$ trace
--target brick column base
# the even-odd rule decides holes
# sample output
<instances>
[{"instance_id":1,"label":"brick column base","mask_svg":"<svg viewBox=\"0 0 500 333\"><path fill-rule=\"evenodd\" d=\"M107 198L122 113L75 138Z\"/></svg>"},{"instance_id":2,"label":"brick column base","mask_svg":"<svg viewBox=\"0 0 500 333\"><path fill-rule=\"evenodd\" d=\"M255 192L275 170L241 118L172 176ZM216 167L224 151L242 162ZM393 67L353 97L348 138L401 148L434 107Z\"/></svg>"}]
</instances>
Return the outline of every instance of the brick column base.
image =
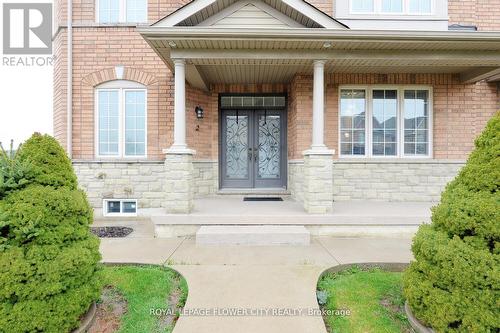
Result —
<instances>
[{"instance_id":1,"label":"brick column base","mask_svg":"<svg viewBox=\"0 0 500 333\"><path fill-rule=\"evenodd\" d=\"M304 152L304 183L303 187L304 205L306 212L313 214L324 214L332 211L333 195L333 151L328 150L320 151L309 150L309 151Z\"/></svg>"},{"instance_id":2,"label":"brick column base","mask_svg":"<svg viewBox=\"0 0 500 333\"><path fill-rule=\"evenodd\" d=\"M165 206L168 213L190 213L194 206L193 202L194 196L194 179L193 156L194 151L178 152L170 151L166 151L165 168L165 192Z\"/></svg>"}]
</instances>

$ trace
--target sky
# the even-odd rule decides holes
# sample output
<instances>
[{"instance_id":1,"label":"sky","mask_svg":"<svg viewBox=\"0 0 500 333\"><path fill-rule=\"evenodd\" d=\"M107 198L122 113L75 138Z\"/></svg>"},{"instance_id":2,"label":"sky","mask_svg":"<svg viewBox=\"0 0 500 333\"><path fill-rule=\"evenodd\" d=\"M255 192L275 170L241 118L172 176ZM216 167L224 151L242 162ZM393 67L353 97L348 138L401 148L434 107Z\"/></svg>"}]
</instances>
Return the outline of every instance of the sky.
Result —
<instances>
[{"instance_id":1,"label":"sky","mask_svg":"<svg viewBox=\"0 0 500 333\"><path fill-rule=\"evenodd\" d=\"M3 50L3 40L0 43L0 56L2 60L0 63L0 140L5 148L10 144L10 140L13 139L16 146L31 136L32 132L38 132L52 134L53 130L52 120L53 90L52 76L53 70L53 66L8 66L4 65L4 57L13 55L4 55ZM0 0L0 11L3 11L3 4L6 3L36 2L45 3L50 3L50 0L29 0L25 1L13 0ZM0 39L3 39L3 19L0 14ZM51 55L31 55L47 57Z\"/></svg>"}]
</instances>

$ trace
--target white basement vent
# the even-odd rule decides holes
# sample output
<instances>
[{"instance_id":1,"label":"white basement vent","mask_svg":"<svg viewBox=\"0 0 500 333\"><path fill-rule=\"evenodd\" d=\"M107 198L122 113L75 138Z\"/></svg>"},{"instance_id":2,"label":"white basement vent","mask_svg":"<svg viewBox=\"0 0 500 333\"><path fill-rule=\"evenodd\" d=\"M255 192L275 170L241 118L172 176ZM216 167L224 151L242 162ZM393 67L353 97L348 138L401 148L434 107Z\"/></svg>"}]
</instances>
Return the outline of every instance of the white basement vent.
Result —
<instances>
[{"instance_id":1,"label":"white basement vent","mask_svg":"<svg viewBox=\"0 0 500 333\"><path fill-rule=\"evenodd\" d=\"M137 199L103 199L103 216L137 216Z\"/></svg>"}]
</instances>

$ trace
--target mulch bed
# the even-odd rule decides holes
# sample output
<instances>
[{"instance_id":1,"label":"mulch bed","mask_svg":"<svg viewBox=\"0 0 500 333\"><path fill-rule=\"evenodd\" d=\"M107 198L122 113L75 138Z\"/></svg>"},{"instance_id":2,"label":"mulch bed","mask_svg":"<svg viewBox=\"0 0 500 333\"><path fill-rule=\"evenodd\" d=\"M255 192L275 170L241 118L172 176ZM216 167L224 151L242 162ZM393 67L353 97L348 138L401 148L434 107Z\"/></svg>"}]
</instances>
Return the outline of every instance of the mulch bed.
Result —
<instances>
[{"instance_id":1,"label":"mulch bed","mask_svg":"<svg viewBox=\"0 0 500 333\"><path fill-rule=\"evenodd\" d=\"M133 230L132 228L126 227L113 226L109 227L91 227L91 232L95 235L101 238L120 238L128 236Z\"/></svg>"},{"instance_id":2,"label":"mulch bed","mask_svg":"<svg viewBox=\"0 0 500 333\"><path fill-rule=\"evenodd\" d=\"M127 311L127 302L118 290L110 286L106 286L103 290L101 298L97 304L97 310L95 320L93 324L86 333L110 333L115 332L119 329L122 317Z\"/></svg>"}]
</instances>

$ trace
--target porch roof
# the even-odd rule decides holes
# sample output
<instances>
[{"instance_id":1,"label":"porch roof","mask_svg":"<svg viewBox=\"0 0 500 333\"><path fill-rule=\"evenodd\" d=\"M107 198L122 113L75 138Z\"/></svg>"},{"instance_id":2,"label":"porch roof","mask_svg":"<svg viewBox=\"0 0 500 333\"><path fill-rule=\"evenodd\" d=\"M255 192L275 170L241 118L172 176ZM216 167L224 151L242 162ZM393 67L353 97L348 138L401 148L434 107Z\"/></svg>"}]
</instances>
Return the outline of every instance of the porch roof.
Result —
<instances>
[{"instance_id":1,"label":"porch roof","mask_svg":"<svg viewBox=\"0 0 500 333\"><path fill-rule=\"evenodd\" d=\"M186 76L188 82L195 87L206 89L210 83L264 83L287 82L297 73L312 73L312 62L318 59L327 60L325 70L329 72L342 73L459 73L463 81L468 83L483 80L500 80L500 32L461 32L449 31L443 32L409 31L372 31L298 28L276 29L249 29L206 27L162 27L152 26L139 28L139 32L169 67L173 69L172 59L179 58L186 59L188 65Z\"/></svg>"}]
</instances>

